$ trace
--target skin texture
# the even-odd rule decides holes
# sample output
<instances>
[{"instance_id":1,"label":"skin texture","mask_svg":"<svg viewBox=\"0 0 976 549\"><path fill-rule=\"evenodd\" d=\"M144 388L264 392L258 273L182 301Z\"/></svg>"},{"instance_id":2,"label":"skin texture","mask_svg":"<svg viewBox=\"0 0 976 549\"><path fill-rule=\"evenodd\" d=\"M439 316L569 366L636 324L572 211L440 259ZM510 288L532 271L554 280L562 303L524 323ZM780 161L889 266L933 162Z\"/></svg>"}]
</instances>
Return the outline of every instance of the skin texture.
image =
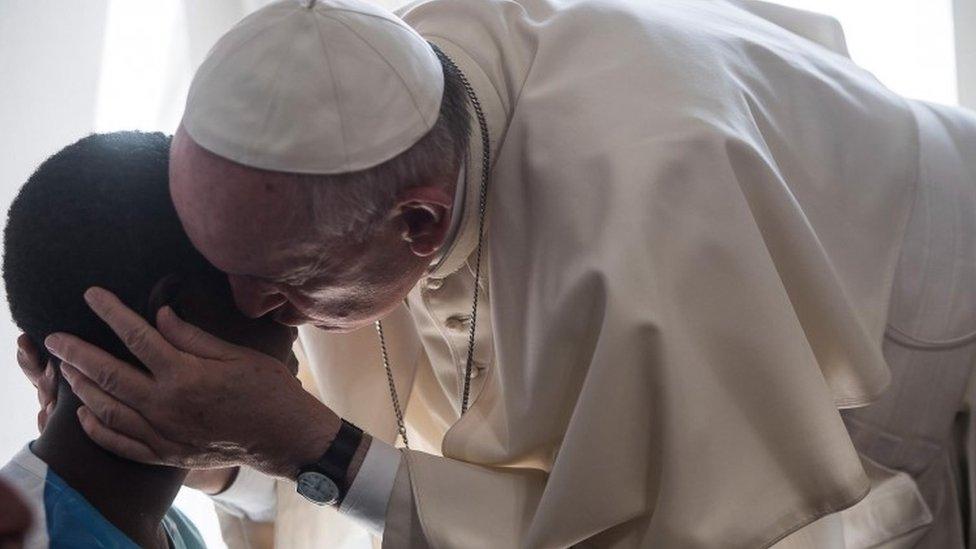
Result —
<instances>
[{"instance_id":1,"label":"skin texture","mask_svg":"<svg viewBox=\"0 0 976 549\"><path fill-rule=\"evenodd\" d=\"M31 342L29 337L25 334L21 334L17 340L17 362L25 375L34 386L37 392L40 409L37 416L38 432L44 432L48 419L56 404L57 392L57 378L55 368L50 362L42 363L41 356Z\"/></svg>"},{"instance_id":2,"label":"skin texture","mask_svg":"<svg viewBox=\"0 0 976 549\"><path fill-rule=\"evenodd\" d=\"M91 309L115 331L133 354L151 370L147 375L70 334L54 334L44 342L50 352L71 366L65 377L84 404L78 411L82 426L91 438L110 451L136 461L194 469L246 464L273 476L295 478L300 467L320 459L339 430L340 417L301 388L281 363L265 355L228 343L180 320L167 307L160 310L155 329L107 291L93 287L84 295ZM445 175L442 181L424 181L401 192L379 228L356 244L338 237L332 242L318 242L306 190L293 178L237 165L201 149L181 129L173 139L169 186L178 213L193 244L210 261L229 276L238 308L250 317L269 314L283 324L313 324L325 330L346 331L365 326L393 310L422 276L432 256L444 243L449 227L456 172ZM348 476L354 478L369 440L366 436ZM331 255L324 262L320 250L328 249Z\"/></svg>"},{"instance_id":3,"label":"skin texture","mask_svg":"<svg viewBox=\"0 0 976 549\"><path fill-rule=\"evenodd\" d=\"M173 139L171 167L171 192L177 211L194 246L213 264L228 274L239 308L250 317L271 313L284 324L297 325L310 323L329 331L347 331L367 325L391 312L406 296L428 266L429 258L443 242L450 222L450 210L453 200L453 185L439 183L411 188L403 193L382 228L360 245L341 238L331 242L317 242L312 215L308 210L308 184L275 173L247 168L223 159L199 147L181 129Z\"/></svg>"},{"instance_id":4,"label":"skin texture","mask_svg":"<svg viewBox=\"0 0 976 549\"><path fill-rule=\"evenodd\" d=\"M26 335L22 334L17 341L17 361L25 375L34 386L37 391L40 410L37 415L38 433L44 433L49 418L57 407L58 381L55 365L50 362L42 363L40 354ZM216 495L227 489L237 476L238 466L212 469L190 470L184 479L183 485L199 490L209 495Z\"/></svg>"},{"instance_id":5,"label":"skin texture","mask_svg":"<svg viewBox=\"0 0 976 549\"><path fill-rule=\"evenodd\" d=\"M81 402L71 389L61 386L61 395L40 436L31 446L32 451L79 493L109 521L141 547L169 547L160 521L169 508L187 474L186 470L167 467L154 467L121 459L97 445L86 435L78 412ZM297 332L268 319L248 319L234 311L228 295L215 292L211 287L182 283L182 290L175 290L177 283L172 276L158 282L150 300L149 310L153 310L175 298L180 311L197 326L208 328L244 348L262 353L287 365L287 375L295 375L298 363L291 351ZM60 370L64 379L88 395L99 393L71 365L62 364ZM163 297L168 293L178 293L179 297ZM168 286L173 292L163 291Z\"/></svg>"}]
</instances>

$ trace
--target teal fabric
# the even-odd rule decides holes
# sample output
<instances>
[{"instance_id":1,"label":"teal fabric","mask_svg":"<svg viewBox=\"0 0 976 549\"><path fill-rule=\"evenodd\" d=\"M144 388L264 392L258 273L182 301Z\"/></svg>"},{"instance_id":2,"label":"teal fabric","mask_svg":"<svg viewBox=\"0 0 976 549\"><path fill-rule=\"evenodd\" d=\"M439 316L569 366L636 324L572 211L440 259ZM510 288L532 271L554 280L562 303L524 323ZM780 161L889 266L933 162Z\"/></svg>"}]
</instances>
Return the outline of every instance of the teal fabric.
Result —
<instances>
[{"instance_id":1,"label":"teal fabric","mask_svg":"<svg viewBox=\"0 0 976 549\"><path fill-rule=\"evenodd\" d=\"M205 549L206 545L201 535L193 523L180 511L173 506L167 513L163 520L163 525L167 532L172 543L173 549Z\"/></svg>"},{"instance_id":2,"label":"teal fabric","mask_svg":"<svg viewBox=\"0 0 976 549\"><path fill-rule=\"evenodd\" d=\"M69 486L55 473L48 468L45 482L44 497L45 519L49 541L49 547L69 549L82 548L128 549L138 549L137 545L122 532L108 521L77 492ZM173 549L205 549L205 543L195 527L186 516L175 508L171 508L164 517L163 526L169 538Z\"/></svg>"}]
</instances>

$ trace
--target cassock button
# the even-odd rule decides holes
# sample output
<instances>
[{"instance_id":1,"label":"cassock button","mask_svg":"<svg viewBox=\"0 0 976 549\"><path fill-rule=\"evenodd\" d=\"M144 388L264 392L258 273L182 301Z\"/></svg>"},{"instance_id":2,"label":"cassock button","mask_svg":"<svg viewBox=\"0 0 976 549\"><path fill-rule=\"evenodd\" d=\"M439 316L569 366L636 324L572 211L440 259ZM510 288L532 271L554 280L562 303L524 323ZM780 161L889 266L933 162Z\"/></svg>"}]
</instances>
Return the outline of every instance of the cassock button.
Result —
<instances>
[{"instance_id":1,"label":"cassock button","mask_svg":"<svg viewBox=\"0 0 976 549\"><path fill-rule=\"evenodd\" d=\"M426 289L435 291L439 289L443 286L443 279L439 278L428 278L426 282Z\"/></svg>"},{"instance_id":2,"label":"cassock button","mask_svg":"<svg viewBox=\"0 0 976 549\"><path fill-rule=\"evenodd\" d=\"M472 366L471 379L475 379L481 376L484 371L488 367L484 364L479 362L475 362Z\"/></svg>"},{"instance_id":3,"label":"cassock button","mask_svg":"<svg viewBox=\"0 0 976 549\"><path fill-rule=\"evenodd\" d=\"M468 327L468 323L470 319L470 315L459 315L451 315L445 322L445 326L450 330L456 332L461 332L466 331Z\"/></svg>"}]
</instances>

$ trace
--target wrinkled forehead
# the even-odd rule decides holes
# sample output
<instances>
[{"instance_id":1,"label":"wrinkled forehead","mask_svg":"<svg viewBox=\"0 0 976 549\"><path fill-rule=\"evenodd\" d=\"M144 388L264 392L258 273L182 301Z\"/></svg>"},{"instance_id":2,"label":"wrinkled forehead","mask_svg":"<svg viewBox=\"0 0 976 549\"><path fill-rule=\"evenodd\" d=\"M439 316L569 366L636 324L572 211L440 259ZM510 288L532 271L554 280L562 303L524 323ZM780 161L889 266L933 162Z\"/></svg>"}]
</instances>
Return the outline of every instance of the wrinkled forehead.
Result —
<instances>
[{"instance_id":1,"label":"wrinkled forehead","mask_svg":"<svg viewBox=\"0 0 976 549\"><path fill-rule=\"evenodd\" d=\"M181 129L174 138L171 155L170 176L170 189L174 204L183 226L195 247L215 266L227 273L257 276L274 276L282 274L282 270L313 253L311 240L313 217L306 191L300 182L284 174L250 168L224 159L198 146Z\"/></svg>"}]
</instances>

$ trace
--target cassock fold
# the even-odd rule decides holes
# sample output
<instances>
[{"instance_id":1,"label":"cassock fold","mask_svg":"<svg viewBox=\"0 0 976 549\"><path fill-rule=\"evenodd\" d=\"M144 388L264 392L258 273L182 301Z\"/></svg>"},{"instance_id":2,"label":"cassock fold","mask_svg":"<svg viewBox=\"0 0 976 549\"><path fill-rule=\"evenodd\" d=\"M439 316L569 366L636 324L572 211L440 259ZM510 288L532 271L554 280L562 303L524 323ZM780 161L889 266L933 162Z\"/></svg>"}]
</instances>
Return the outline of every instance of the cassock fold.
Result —
<instances>
[{"instance_id":1,"label":"cassock fold","mask_svg":"<svg viewBox=\"0 0 976 549\"><path fill-rule=\"evenodd\" d=\"M440 456L408 450L388 511L387 546L488 547L766 547L819 517L850 506L866 494L869 483L837 409L868 404L884 390L890 374L880 351L895 270L916 191L918 152L916 123L907 104L846 58L728 3L661 1L651 3L433 0L408 6L402 15L420 34L442 46L472 80L491 122L493 156L487 257L491 363L467 415L452 425L418 410L416 403L449 402L457 396L412 367L450 372L457 365L434 360L437 314L417 310L427 297L414 299L410 311L420 331L405 327L389 338L422 342L428 357L393 356L414 381L409 414L414 432L443 433L426 441ZM456 271L439 277L470 277L470 247L454 246ZM467 191L477 192L477 148ZM320 368L321 377L332 375L333 362ZM459 238L471 238L468 219Z\"/></svg>"}]
</instances>

